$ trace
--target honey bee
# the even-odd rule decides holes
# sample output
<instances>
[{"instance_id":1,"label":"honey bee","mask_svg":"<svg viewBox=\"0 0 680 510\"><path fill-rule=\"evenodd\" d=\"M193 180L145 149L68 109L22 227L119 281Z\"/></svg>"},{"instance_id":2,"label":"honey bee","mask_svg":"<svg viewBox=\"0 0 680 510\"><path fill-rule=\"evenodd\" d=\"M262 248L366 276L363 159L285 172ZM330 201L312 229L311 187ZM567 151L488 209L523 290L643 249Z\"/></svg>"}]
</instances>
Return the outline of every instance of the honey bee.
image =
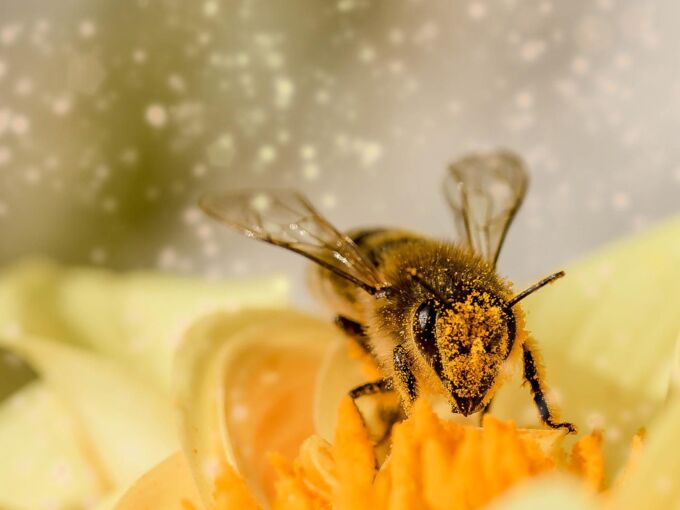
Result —
<instances>
[{"instance_id":1,"label":"honey bee","mask_svg":"<svg viewBox=\"0 0 680 510\"><path fill-rule=\"evenodd\" d=\"M564 275L559 272L514 295L510 284L496 273L496 262L508 229L524 197L528 180L524 164L516 155L504 150L491 153L469 155L451 165L444 181L444 193L452 211L458 236L457 242L437 240L407 231L384 228L359 229L341 233L315 209L305 197L293 191L247 191L210 194L202 198L200 205L205 212L246 236L270 243L302 255L315 263L312 272L313 288L337 315L336 323L372 357L380 368L384 378L357 387L349 393L355 399L370 394L398 391L405 413L419 395L437 395L445 397L454 413L465 415L487 410L501 379L503 365L519 355L523 363L523 376L529 387L543 423L549 427L576 431L571 423L558 421L547 401L536 352L525 331L520 303L527 296Z\"/></svg>"}]
</instances>

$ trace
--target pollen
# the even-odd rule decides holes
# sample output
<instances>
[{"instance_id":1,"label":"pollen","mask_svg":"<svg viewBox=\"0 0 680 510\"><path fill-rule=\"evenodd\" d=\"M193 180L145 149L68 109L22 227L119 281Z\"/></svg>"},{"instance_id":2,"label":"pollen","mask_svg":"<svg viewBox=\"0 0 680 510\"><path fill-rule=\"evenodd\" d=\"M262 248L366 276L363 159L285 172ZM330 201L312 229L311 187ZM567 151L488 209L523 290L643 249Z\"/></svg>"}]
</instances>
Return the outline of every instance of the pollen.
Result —
<instances>
[{"instance_id":1,"label":"pollen","mask_svg":"<svg viewBox=\"0 0 680 510\"><path fill-rule=\"evenodd\" d=\"M275 510L310 509L336 509L379 510L383 509L470 510L482 508L512 487L528 479L548 472L561 471L577 477L593 492L603 491L603 462L600 436L596 433L582 438L574 447L570 457L564 454L561 444L565 432L554 430L519 429L511 422L485 417L482 427L461 425L438 417L426 401L417 401L410 417L393 428L391 453L381 465L377 462L372 443L362 418L351 399L347 398L341 402L333 445L315 436L304 442L296 459L290 461L277 454L271 457L277 473L273 500L268 503ZM234 490L236 495L218 497L219 502L234 501L247 506L220 506L220 510L231 508L254 508L234 473L222 477L216 491Z\"/></svg>"},{"instance_id":2,"label":"pollen","mask_svg":"<svg viewBox=\"0 0 680 510\"><path fill-rule=\"evenodd\" d=\"M473 392L486 380L492 379L507 353L509 335L503 310L496 304L488 293L475 291L468 295L465 301L458 302L439 315L436 326L438 347L443 359L444 375L459 390L458 397L474 397L474 394L461 394L460 391Z\"/></svg>"}]
</instances>

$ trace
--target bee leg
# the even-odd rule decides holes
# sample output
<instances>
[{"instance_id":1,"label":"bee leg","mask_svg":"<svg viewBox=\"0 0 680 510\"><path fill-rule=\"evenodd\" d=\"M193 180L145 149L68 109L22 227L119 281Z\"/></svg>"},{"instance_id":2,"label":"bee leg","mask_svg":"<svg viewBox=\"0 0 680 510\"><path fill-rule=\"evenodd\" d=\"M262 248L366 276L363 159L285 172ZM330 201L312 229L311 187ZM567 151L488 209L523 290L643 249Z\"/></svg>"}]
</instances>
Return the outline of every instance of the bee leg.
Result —
<instances>
[{"instance_id":1,"label":"bee leg","mask_svg":"<svg viewBox=\"0 0 680 510\"><path fill-rule=\"evenodd\" d=\"M416 379L411 370L411 362L409 358L408 353L402 345L397 345L393 351L393 359L394 371L399 383L404 390L405 388L409 401L406 406L411 404L417 397Z\"/></svg>"},{"instance_id":2,"label":"bee leg","mask_svg":"<svg viewBox=\"0 0 680 510\"><path fill-rule=\"evenodd\" d=\"M367 395L372 395L378 393L383 393L393 391L392 379L380 379L380 380L369 382L356 387L349 392L349 395L353 400Z\"/></svg>"},{"instance_id":3,"label":"bee leg","mask_svg":"<svg viewBox=\"0 0 680 510\"><path fill-rule=\"evenodd\" d=\"M552 428L566 428L571 433L576 433L576 428L573 424L566 422L556 422L545 397L545 392L541 381L535 353L531 349L529 345L525 342L523 346L524 380L529 384L533 399L541 417L543 423Z\"/></svg>"},{"instance_id":4,"label":"bee leg","mask_svg":"<svg viewBox=\"0 0 680 510\"><path fill-rule=\"evenodd\" d=\"M340 315L335 318L335 324L347 335L354 340L359 347L365 352L372 355L368 337L365 332L364 328L361 324L346 317Z\"/></svg>"},{"instance_id":5,"label":"bee leg","mask_svg":"<svg viewBox=\"0 0 680 510\"><path fill-rule=\"evenodd\" d=\"M493 397L492 397L482 410L479 417L479 423L481 427L485 415L489 412L493 402Z\"/></svg>"}]
</instances>

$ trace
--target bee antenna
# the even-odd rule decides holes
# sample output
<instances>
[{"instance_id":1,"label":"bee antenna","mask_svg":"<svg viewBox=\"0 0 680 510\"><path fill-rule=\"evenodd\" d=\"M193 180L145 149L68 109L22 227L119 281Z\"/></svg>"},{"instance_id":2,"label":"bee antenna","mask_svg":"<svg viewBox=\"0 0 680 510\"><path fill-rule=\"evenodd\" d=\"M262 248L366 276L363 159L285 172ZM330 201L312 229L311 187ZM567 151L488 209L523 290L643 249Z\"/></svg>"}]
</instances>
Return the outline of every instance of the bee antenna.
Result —
<instances>
[{"instance_id":1,"label":"bee antenna","mask_svg":"<svg viewBox=\"0 0 680 510\"><path fill-rule=\"evenodd\" d=\"M444 296L437 290L433 287L420 276L415 269L409 269L408 272L412 278L428 291L437 299L444 304L451 304L450 300Z\"/></svg>"},{"instance_id":2,"label":"bee antenna","mask_svg":"<svg viewBox=\"0 0 680 510\"><path fill-rule=\"evenodd\" d=\"M510 308L531 294L545 286L562 277L566 275L564 271L559 271L545 278L523 291L519 294L511 299L508 303L508 307Z\"/></svg>"}]
</instances>

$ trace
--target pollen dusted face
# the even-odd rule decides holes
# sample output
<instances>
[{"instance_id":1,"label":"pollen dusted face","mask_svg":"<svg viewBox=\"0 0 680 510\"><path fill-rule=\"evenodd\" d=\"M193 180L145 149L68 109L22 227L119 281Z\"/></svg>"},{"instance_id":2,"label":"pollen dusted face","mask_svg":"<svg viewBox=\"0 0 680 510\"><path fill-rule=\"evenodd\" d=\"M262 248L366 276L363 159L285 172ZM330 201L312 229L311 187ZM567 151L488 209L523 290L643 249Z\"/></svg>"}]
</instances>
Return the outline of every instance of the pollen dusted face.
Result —
<instances>
[{"instance_id":1,"label":"pollen dusted face","mask_svg":"<svg viewBox=\"0 0 680 510\"><path fill-rule=\"evenodd\" d=\"M438 314L435 331L436 343L440 356L442 369L441 376L460 412L467 415L478 410L486 394L493 384L501 365L507 356L509 348L509 335L507 318L503 310L487 292L474 291L463 301L454 303Z\"/></svg>"}]
</instances>

